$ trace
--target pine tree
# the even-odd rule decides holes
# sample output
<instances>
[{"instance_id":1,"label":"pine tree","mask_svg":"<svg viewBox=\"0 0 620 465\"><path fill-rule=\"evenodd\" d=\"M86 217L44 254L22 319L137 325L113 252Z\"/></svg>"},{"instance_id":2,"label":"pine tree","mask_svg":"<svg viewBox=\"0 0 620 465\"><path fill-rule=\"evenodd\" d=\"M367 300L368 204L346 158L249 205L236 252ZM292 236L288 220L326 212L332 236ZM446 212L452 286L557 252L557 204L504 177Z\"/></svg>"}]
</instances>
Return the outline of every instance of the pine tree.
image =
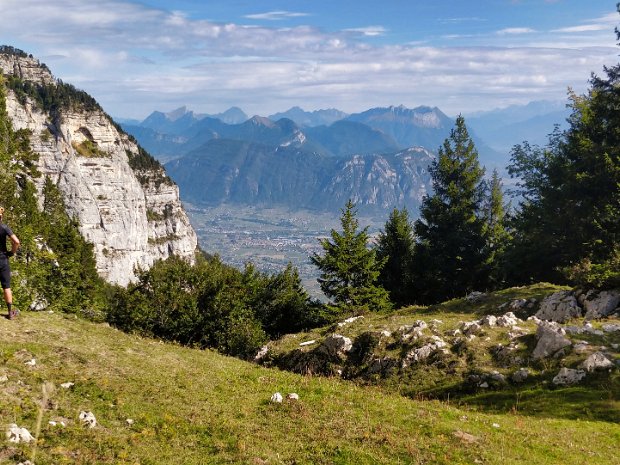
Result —
<instances>
[{"instance_id":1,"label":"pine tree","mask_svg":"<svg viewBox=\"0 0 620 465\"><path fill-rule=\"evenodd\" d=\"M385 262L379 276L378 283L389 292L391 301L397 306L403 306L414 302L412 270L412 263L414 251L414 233L407 209L399 210L395 208L391 213L383 231L379 233L376 249L378 259Z\"/></svg>"},{"instance_id":2,"label":"pine tree","mask_svg":"<svg viewBox=\"0 0 620 465\"><path fill-rule=\"evenodd\" d=\"M506 281L505 253L510 239L510 235L507 229L507 225L506 206L504 202L503 186L498 172L495 169L490 180L487 195L485 199L483 208L485 221L485 235L487 251L487 263L489 279L489 285L496 289L501 287Z\"/></svg>"},{"instance_id":3,"label":"pine tree","mask_svg":"<svg viewBox=\"0 0 620 465\"><path fill-rule=\"evenodd\" d=\"M481 210L484 194L484 170L479 164L477 151L468 133L463 116L458 116L454 129L439 150L438 159L431 164L430 171L433 181L433 193L424 198L421 208L421 218L415 223L416 243L414 259L414 270L419 291L419 301L428 303L464 295L468 292L486 286L486 244L484 232L484 220Z\"/></svg>"},{"instance_id":4,"label":"pine tree","mask_svg":"<svg viewBox=\"0 0 620 465\"><path fill-rule=\"evenodd\" d=\"M320 242L325 254L321 256L315 252L309 259L322 271L318 281L322 290L327 297L333 300L338 312L358 312L370 310L375 311L389 308L390 304L387 292L382 287L375 285L384 262L377 259L376 252L367 247L369 238L366 227L359 232L354 205L350 199L342 211L341 222L343 233L331 229L331 240L321 238Z\"/></svg>"}]
</instances>

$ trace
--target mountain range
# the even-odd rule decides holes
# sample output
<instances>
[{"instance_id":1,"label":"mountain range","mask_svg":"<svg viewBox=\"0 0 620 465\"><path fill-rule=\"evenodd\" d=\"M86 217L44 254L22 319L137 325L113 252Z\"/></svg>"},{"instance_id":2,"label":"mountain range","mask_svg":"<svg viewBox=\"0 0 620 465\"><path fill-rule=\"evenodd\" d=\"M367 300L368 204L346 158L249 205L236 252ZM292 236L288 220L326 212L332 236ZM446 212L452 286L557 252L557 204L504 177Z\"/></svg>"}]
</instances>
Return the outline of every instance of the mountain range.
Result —
<instances>
[{"instance_id":1,"label":"mountain range","mask_svg":"<svg viewBox=\"0 0 620 465\"><path fill-rule=\"evenodd\" d=\"M155 111L140 123L123 123L124 129L133 135L147 150L164 163L170 175L179 185L183 197L197 204L215 205L228 203L250 205L283 205L293 209L337 210L348 197L356 198L363 209L374 210L393 207L406 207L416 212L421 197L429 187L427 168L436 151L450 134L455 122L437 107L422 106L412 109L402 105L374 108L352 115L335 109L308 112L298 107L266 117L258 116L248 117L241 109L234 107L218 115L197 114L184 107L166 113ZM556 123L566 118L557 104L542 103L471 115L466 121L479 153L481 162L489 170L497 168L501 171L509 161L510 144L522 142L514 137L521 135L540 144ZM415 154L415 167L398 162L403 153ZM419 182L419 186L402 187L405 178L412 170L418 174L410 183ZM345 171L355 165L358 169ZM363 190L356 193L355 186Z\"/></svg>"}]
</instances>

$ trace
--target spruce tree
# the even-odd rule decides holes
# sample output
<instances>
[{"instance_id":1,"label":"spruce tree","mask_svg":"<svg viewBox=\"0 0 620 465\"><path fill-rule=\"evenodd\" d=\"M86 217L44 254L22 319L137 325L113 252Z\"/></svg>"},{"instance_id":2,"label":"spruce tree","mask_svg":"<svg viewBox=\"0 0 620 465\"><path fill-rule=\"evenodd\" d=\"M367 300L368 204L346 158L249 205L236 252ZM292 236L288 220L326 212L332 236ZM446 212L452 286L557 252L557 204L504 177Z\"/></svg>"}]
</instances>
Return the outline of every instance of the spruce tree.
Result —
<instances>
[{"instance_id":1,"label":"spruce tree","mask_svg":"<svg viewBox=\"0 0 620 465\"><path fill-rule=\"evenodd\" d=\"M485 171L479 164L477 150L467 131L464 118L459 116L449 136L440 147L437 160L432 163L430 170L433 182L433 193L424 198L421 208L421 218L415 223L416 243L414 261L414 270L419 291L419 302L429 303L456 297L486 286L487 277L486 272L487 252L486 248L484 220L481 210L485 189L483 177Z\"/></svg>"},{"instance_id":2,"label":"spruce tree","mask_svg":"<svg viewBox=\"0 0 620 465\"><path fill-rule=\"evenodd\" d=\"M572 111L569 121L570 126L565 132L555 131L545 148L533 147L526 143L515 147L512 153L511 175L519 179L521 202L519 211L514 221L515 239L510 251L510 279L516 284L533 281L570 282L571 274L570 269L582 267L584 271L597 264L609 269L608 274L620 278L616 257L620 254L620 103L620 65L605 69L606 77L592 77L590 90L586 96L570 95ZM600 285L606 285L604 278Z\"/></svg>"},{"instance_id":3,"label":"spruce tree","mask_svg":"<svg viewBox=\"0 0 620 465\"><path fill-rule=\"evenodd\" d=\"M484 227L487 252L487 265L489 280L489 286L496 289L501 287L506 281L505 252L510 240L510 235L507 229L507 217L506 206L504 202L503 186L498 172L495 169L489 182L488 191L484 203L483 209L485 222Z\"/></svg>"},{"instance_id":4,"label":"spruce tree","mask_svg":"<svg viewBox=\"0 0 620 465\"><path fill-rule=\"evenodd\" d=\"M320 242L324 252L323 256L316 253L310 257L312 263L318 267L322 274L318 279L321 289L327 297L331 299L335 305L335 311L342 312L351 312L376 311L389 308L390 304L387 292L381 287L376 284L379 274L384 262L377 259L375 250L368 249L368 227L358 231L359 226L354 205L350 199L342 211L341 221L342 233L331 230L331 240L321 238Z\"/></svg>"},{"instance_id":5,"label":"spruce tree","mask_svg":"<svg viewBox=\"0 0 620 465\"><path fill-rule=\"evenodd\" d=\"M414 233L407 209L399 210L395 208L391 213L383 231L379 233L376 249L378 259L386 262L381 270L378 281L390 294L390 300L397 306L403 306L414 302L412 270L412 263L414 251Z\"/></svg>"}]
</instances>

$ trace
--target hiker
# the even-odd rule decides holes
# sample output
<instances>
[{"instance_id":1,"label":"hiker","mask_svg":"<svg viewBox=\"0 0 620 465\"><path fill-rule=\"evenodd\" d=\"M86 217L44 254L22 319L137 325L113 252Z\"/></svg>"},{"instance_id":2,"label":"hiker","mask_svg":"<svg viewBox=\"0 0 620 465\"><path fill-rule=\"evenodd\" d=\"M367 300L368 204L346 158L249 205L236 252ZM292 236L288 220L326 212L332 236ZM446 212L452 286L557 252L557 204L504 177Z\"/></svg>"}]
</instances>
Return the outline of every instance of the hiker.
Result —
<instances>
[{"instance_id":1,"label":"hiker","mask_svg":"<svg viewBox=\"0 0 620 465\"><path fill-rule=\"evenodd\" d=\"M19 314L17 310L12 308L12 292L10 286L11 274L9 262L9 258L13 256L17 251L20 245L20 241L10 228L2 222L4 212L4 208L0 206L0 282L3 289L4 298L8 309L8 318L11 319L15 318ZM11 251L7 251L6 242L7 236L11 242Z\"/></svg>"}]
</instances>

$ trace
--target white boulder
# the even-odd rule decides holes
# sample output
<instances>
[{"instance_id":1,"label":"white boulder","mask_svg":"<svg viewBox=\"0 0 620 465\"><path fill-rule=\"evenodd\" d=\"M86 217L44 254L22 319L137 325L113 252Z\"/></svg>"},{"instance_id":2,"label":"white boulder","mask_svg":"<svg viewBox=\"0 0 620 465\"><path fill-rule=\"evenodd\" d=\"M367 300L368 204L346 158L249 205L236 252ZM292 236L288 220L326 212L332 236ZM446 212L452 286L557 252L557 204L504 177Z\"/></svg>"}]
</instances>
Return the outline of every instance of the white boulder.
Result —
<instances>
[{"instance_id":1,"label":"white boulder","mask_svg":"<svg viewBox=\"0 0 620 465\"><path fill-rule=\"evenodd\" d=\"M551 294L543 299L538 310L535 315L538 319L563 323L571 319L579 317L582 315L582 311L573 292L571 291L561 291Z\"/></svg>"},{"instance_id":2,"label":"white boulder","mask_svg":"<svg viewBox=\"0 0 620 465\"><path fill-rule=\"evenodd\" d=\"M537 344L532 354L533 359L539 359L547 357L554 354L560 350L571 345L571 341L567 338L566 338L564 329L556 323L543 321L538 327L536 335L538 340Z\"/></svg>"},{"instance_id":3,"label":"white boulder","mask_svg":"<svg viewBox=\"0 0 620 465\"><path fill-rule=\"evenodd\" d=\"M608 316L614 312L620 303L620 291L614 290L609 291L601 291L603 292L590 291L586 294L583 303L585 311L585 319L596 319Z\"/></svg>"},{"instance_id":4,"label":"white boulder","mask_svg":"<svg viewBox=\"0 0 620 465\"><path fill-rule=\"evenodd\" d=\"M564 367L560 369L558 374L553 378L552 382L556 385L568 385L575 384L582 380L586 375L585 371L581 370L577 370Z\"/></svg>"},{"instance_id":5,"label":"white boulder","mask_svg":"<svg viewBox=\"0 0 620 465\"><path fill-rule=\"evenodd\" d=\"M8 429L6 433L7 440L10 442L17 443L23 442L27 443L32 441L35 439L26 428L19 427L15 424L10 424Z\"/></svg>"},{"instance_id":6,"label":"white boulder","mask_svg":"<svg viewBox=\"0 0 620 465\"><path fill-rule=\"evenodd\" d=\"M614 366L613 362L608 359L602 352L595 352L588 357L582 364L581 366L585 371L590 372L594 371L598 369L606 369L611 368Z\"/></svg>"},{"instance_id":7,"label":"white boulder","mask_svg":"<svg viewBox=\"0 0 620 465\"><path fill-rule=\"evenodd\" d=\"M518 324L522 322L513 312L508 312L503 315L497 318L496 323L497 326L502 327L510 327Z\"/></svg>"},{"instance_id":8,"label":"white boulder","mask_svg":"<svg viewBox=\"0 0 620 465\"><path fill-rule=\"evenodd\" d=\"M276 392L271 396L270 401L273 403L282 403L283 399L283 397L281 393L280 392Z\"/></svg>"},{"instance_id":9,"label":"white boulder","mask_svg":"<svg viewBox=\"0 0 620 465\"><path fill-rule=\"evenodd\" d=\"M79 414L79 419L82 423L85 426L89 428L93 428L96 426L97 422L95 417L93 413L89 411L81 411Z\"/></svg>"}]
</instances>

